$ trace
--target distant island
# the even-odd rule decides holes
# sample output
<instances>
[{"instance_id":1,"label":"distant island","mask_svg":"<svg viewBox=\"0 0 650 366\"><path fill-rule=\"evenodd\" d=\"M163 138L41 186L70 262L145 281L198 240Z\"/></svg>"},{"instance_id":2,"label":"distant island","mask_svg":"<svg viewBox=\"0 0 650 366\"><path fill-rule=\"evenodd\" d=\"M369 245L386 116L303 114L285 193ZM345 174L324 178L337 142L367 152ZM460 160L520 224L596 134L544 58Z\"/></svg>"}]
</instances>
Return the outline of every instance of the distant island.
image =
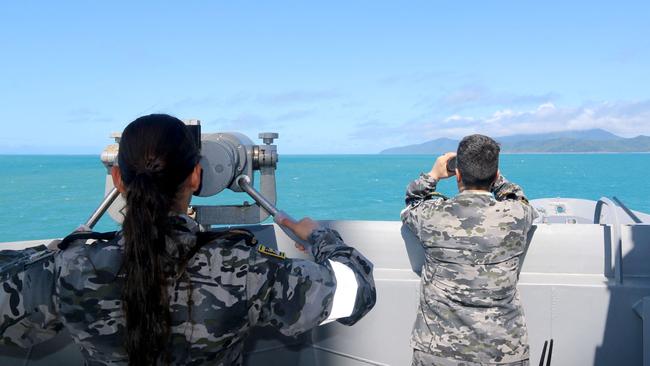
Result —
<instances>
[{"instance_id":1,"label":"distant island","mask_svg":"<svg viewBox=\"0 0 650 366\"><path fill-rule=\"evenodd\" d=\"M501 145L502 152L507 153L586 153L629 152L650 152L650 137L642 135L631 138L621 137L602 129L590 129L586 130L567 131L538 134L524 134L505 136L495 138ZM459 140L440 138L423 143L391 148L383 150L379 154L434 154L457 150Z\"/></svg>"}]
</instances>

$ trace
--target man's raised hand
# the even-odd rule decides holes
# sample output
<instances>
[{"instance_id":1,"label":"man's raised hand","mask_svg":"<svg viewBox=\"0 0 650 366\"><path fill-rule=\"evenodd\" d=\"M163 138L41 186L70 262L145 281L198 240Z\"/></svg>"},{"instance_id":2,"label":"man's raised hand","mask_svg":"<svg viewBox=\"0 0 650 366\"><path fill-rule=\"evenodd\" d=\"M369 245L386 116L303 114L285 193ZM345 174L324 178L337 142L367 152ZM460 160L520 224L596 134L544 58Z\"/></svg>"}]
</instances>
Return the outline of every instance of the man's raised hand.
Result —
<instances>
[{"instance_id":1,"label":"man's raised hand","mask_svg":"<svg viewBox=\"0 0 650 366\"><path fill-rule=\"evenodd\" d=\"M456 152L448 152L438 157L434 165L428 175L437 180L444 179L455 175L455 171L451 172L447 170L447 164L450 159L456 156Z\"/></svg>"}]
</instances>

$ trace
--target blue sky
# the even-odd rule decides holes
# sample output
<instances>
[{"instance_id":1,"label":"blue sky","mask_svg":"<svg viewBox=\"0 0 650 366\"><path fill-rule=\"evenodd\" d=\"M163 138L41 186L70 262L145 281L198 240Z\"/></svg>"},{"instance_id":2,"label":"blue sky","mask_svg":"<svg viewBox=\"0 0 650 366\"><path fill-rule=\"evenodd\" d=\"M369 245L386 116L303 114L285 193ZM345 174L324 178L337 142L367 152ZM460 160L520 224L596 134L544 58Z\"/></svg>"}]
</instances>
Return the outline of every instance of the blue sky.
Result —
<instances>
[{"instance_id":1,"label":"blue sky","mask_svg":"<svg viewBox=\"0 0 650 366\"><path fill-rule=\"evenodd\" d=\"M475 131L495 136L571 129L604 128L623 136L650 135L650 1L584 2L424 1L420 2L328 1L317 4L305 2L228 2L206 1L164 2L20 2L4 2L0 15L0 109L3 113L0 153L98 153L110 142L109 135L143 113L166 112L182 118L201 118L205 131L240 131L254 138L262 131L280 132L280 153L374 153L388 147L422 142L437 137L458 137Z\"/></svg>"}]
</instances>

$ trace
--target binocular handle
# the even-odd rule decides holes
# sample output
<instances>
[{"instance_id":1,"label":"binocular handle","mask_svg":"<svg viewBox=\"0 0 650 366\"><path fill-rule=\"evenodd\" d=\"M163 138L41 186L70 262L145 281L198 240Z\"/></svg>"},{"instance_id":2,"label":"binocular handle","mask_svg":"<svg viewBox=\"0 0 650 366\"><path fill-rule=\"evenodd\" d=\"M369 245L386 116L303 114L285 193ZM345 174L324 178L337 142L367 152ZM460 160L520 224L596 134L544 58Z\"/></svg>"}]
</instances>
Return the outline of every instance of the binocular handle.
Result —
<instances>
[{"instance_id":1,"label":"binocular handle","mask_svg":"<svg viewBox=\"0 0 650 366\"><path fill-rule=\"evenodd\" d=\"M264 209L275 218L276 216L281 214L290 220L295 221L291 216L279 210L259 192L252 186L250 178L246 175L241 175L236 178L236 183ZM84 224L87 228L92 229L107 210L119 195L118 189L113 188L105 197L98 207ZM289 229L282 225L277 225L282 229L285 234L297 243L301 245L305 248L309 248L309 243L299 238Z\"/></svg>"},{"instance_id":2,"label":"binocular handle","mask_svg":"<svg viewBox=\"0 0 650 366\"><path fill-rule=\"evenodd\" d=\"M96 210L92 214L85 223L84 226L90 229L92 229L97 223L119 195L118 189L114 187L104 198Z\"/></svg>"},{"instance_id":3,"label":"binocular handle","mask_svg":"<svg viewBox=\"0 0 650 366\"><path fill-rule=\"evenodd\" d=\"M251 179L246 175L241 175L236 178L236 181L240 188L244 191L260 205L264 209L275 218L277 215L281 215L290 220L295 221L291 216L286 213L279 210L259 192L251 185ZM305 248L309 248L310 244L306 241L299 238L293 233L293 231L282 225L278 225L287 236L297 243L301 245Z\"/></svg>"},{"instance_id":4,"label":"binocular handle","mask_svg":"<svg viewBox=\"0 0 650 366\"><path fill-rule=\"evenodd\" d=\"M252 186L250 177L246 175L241 175L236 178L237 185L250 196L263 208L271 215L275 217L280 211L269 201L259 192Z\"/></svg>"}]
</instances>

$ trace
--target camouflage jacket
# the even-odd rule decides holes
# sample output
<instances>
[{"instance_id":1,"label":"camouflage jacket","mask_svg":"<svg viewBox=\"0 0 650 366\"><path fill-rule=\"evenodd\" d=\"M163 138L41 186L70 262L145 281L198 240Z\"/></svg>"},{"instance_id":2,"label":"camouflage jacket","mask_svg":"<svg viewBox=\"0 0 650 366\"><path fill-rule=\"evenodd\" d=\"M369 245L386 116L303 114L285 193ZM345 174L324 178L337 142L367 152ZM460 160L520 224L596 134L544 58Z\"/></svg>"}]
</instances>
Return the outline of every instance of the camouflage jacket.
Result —
<instances>
[{"instance_id":1,"label":"camouflage jacket","mask_svg":"<svg viewBox=\"0 0 650 366\"><path fill-rule=\"evenodd\" d=\"M527 237L536 213L528 203L520 187L499 176L491 192L465 191L450 199L436 192L437 181L423 173L419 178L407 185L406 208L401 215L402 220L420 240L425 250L425 262L422 272L420 303L411 339L412 347L443 360L462 361L464 365L474 364L514 362L527 359L529 351L526 325L516 285L524 254L527 248Z\"/></svg>"},{"instance_id":2,"label":"camouflage jacket","mask_svg":"<svg viewBox=\"0 0 650 366\"><path fill-rule=\"evenodd\" d=\"M329 316L337 286L337 273L332 269L334 261L351 268L357 283L356 298L350 315L337 321L352 325L373 307L376 297L371 263L361 254L345 244L335 230L318 229L309 238L314 261L285 258L283 254L259 245L251 234L242 230L231 231L230 235L210 241L199 249L186 266L186 275L178 279L170 278L169 293L172 322L169 352L173 364L242 365L243 342L252 326L270 325L286 335L293 336L319 325ZM128 360L121 342L125 326L120 300L120 293L124 275L120 273L123 247L123 238L119 234L112 241L99 240L89 244L79 239L64 250L53 252L43 246L20 251L0 250L0 343L27 347L50 338L64 328L68 329L87 363L93 365L126 364ZM167 239L167 250L170 255L180 258L195 245L200 226L187 216L172 216L175 225L173 235ZM192 306L188 309L188 299L191 292Z\"/></svg>"}]
</instances>

